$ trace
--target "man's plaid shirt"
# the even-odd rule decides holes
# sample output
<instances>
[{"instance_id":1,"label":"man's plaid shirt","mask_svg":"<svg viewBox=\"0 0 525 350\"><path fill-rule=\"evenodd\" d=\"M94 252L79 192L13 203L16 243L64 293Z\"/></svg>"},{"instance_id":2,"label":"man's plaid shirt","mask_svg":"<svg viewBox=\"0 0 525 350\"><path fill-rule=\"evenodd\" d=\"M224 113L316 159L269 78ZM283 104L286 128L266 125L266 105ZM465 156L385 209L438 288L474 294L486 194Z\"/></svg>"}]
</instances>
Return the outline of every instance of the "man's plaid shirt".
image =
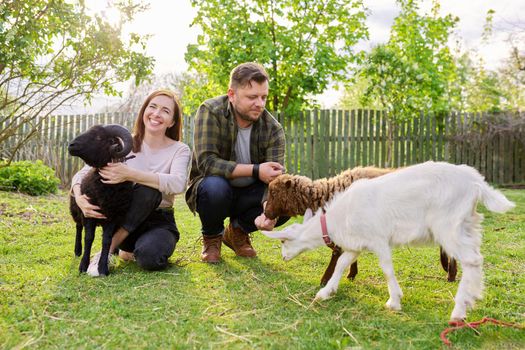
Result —
<instances>
[{"instance_id":1,"label":"man's plaid shirt","mask_svg":"<svg viewBox=\"0 0 525 350\"><path fill-rule=\"evenodd\" d=\"M226 95L207 100L200 106L195 117L194 140L194 147L189 187L186 193L186 201L192 212L196 212L196 199L197 191L200 181L206 176L215 175L229 178L236 165L235 145L238 131L232 107ZM258 164L270 161L277 162L284 166L285 137L282 125L265 109L259 119L253 124L250 139L250 152L251 162Z\"/></svg>"}]
</instances>

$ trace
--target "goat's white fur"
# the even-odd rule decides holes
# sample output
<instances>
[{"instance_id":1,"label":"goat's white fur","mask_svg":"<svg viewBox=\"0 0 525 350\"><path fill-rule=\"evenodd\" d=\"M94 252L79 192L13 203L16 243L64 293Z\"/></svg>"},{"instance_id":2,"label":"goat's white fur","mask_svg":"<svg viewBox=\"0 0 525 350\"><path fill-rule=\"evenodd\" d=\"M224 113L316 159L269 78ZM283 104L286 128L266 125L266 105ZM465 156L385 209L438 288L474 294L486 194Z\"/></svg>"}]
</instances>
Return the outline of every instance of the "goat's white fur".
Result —
<instances>
[{"instance_id":1,"label":"goat's white fur","mask_svg":"<svg viewBox=\"0 0 525 350\"><path fill-rule=\"evenodd\" d=\"M338 261L333 275L325 287L317 292L316 299L325 300L335 293L344 271L357 258L361 251L366 250L376 253L387 280L390 299L385 303L389 309L400 310L402 293L394 274L390 247L398 245L428 243L434 242L441 245L447 254L460 262L463 272L455 299L455 306L451 315L452 320L466 319L467 308L473 307L476 299L480 299L483 287L482 276L482 257L480 253L482 215L476 212L476 203L480 200L490 211L502 213L515 206L503 194L489 186L474 168L464 165L454 165L442 162L428 162L411 166L377 178L360 180L336 196L326 207L326 218L329 235L333 242L344 250ZM319 210L310 220L306 214L304 223L290 225L282 231L262 231L267 237L281 239L283 260L290 260L302 252L324 245L322 237L320 219L323 211Z\"/></svg>"}]
</instances>

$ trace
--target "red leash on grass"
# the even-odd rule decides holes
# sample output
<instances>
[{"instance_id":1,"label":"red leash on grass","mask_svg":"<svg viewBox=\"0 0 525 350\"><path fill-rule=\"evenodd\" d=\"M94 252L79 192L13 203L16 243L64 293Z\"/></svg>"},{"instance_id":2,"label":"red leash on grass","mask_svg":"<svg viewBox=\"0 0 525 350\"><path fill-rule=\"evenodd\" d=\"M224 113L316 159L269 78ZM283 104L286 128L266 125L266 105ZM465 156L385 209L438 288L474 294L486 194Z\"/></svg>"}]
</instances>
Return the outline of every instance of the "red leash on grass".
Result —
<instances>
[{"instance_id":1,"label":"red leash on grass","mask_svg":"<svg viewBox=\"0 0 525 350\"><path fill-rule=\"evenodd\" d=\"M440 337L444 344L449 346L453 344L446 338L447 334L458 329L469 327L468 328L477 329L481 324L490 322L494 324L521 329L524 328L522 325L500 321L489 317L484 317L482 320L473 322L453 321L448 322L452 327L447 328L441 332Z\"/></svg>"}]
</instances>

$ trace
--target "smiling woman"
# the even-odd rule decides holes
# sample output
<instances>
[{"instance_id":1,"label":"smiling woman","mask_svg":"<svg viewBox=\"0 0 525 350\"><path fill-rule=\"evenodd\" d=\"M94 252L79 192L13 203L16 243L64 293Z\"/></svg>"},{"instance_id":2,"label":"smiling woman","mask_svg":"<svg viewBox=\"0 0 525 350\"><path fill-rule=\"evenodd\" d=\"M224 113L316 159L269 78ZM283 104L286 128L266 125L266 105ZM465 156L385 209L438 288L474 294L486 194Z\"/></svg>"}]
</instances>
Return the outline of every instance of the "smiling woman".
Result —
<instances>
[{"instance_id":1,"label":"smiling woman","mask_svg":"<svg viewBox=\"0 0 525 350\"><path fill-rule=\"evenodd\" d=\"M146 270L157 270L165 268L179 238L179 234L173 214L173 206L175 194L183 192L186 188L187 172L190 156L190 148L181 141L182 116L180 105L175 94L168 90L157 90L150 94L144 102L137 116L134 127L132 159L126 163L111 163L99 170L105 184L116 184L128 181L135 183L131 205L123 222L114 235L111 243L110 254L120 249L120 257L126 260L136 259L137 263ZM88 198L80 192L80 183L90 167L85 167L73 177L72 188L77 203L85 216L103 220L104 216L99 212L100 208L90 203ZM87 273L97 277L100 253L94 257Z\"/></svg>"}]
</instances>

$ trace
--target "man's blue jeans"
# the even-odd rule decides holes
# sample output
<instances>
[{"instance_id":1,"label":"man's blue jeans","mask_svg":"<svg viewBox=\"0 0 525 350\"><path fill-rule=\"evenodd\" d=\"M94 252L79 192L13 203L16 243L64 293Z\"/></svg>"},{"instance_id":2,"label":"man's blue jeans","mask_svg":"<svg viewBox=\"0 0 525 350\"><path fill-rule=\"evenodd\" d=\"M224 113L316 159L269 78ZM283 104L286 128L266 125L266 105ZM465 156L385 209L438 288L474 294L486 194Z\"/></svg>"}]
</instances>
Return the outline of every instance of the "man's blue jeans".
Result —
<instances>
[{"instance_id":1,"label":"man's blue jeans","mask_svg":"<svg viewBox=\"0 0 525 350\"><path fill-rule=\"evenodd\" d=\"M230 216L230 221L234 227L240 227L244 232L248 233L258 230L254 223L255 218L263 212L262 199L267 186L262 181L257 181L253 184L246 187L233 187L227 179L219 176L208 176L203 179L199 186L197 196L197 208L202 226L202 234L212 236L223 233L224 227L224 220ZM290 217L283 217L278 219L276 226L283 225Z\"/></svg>"}]
</instances>

